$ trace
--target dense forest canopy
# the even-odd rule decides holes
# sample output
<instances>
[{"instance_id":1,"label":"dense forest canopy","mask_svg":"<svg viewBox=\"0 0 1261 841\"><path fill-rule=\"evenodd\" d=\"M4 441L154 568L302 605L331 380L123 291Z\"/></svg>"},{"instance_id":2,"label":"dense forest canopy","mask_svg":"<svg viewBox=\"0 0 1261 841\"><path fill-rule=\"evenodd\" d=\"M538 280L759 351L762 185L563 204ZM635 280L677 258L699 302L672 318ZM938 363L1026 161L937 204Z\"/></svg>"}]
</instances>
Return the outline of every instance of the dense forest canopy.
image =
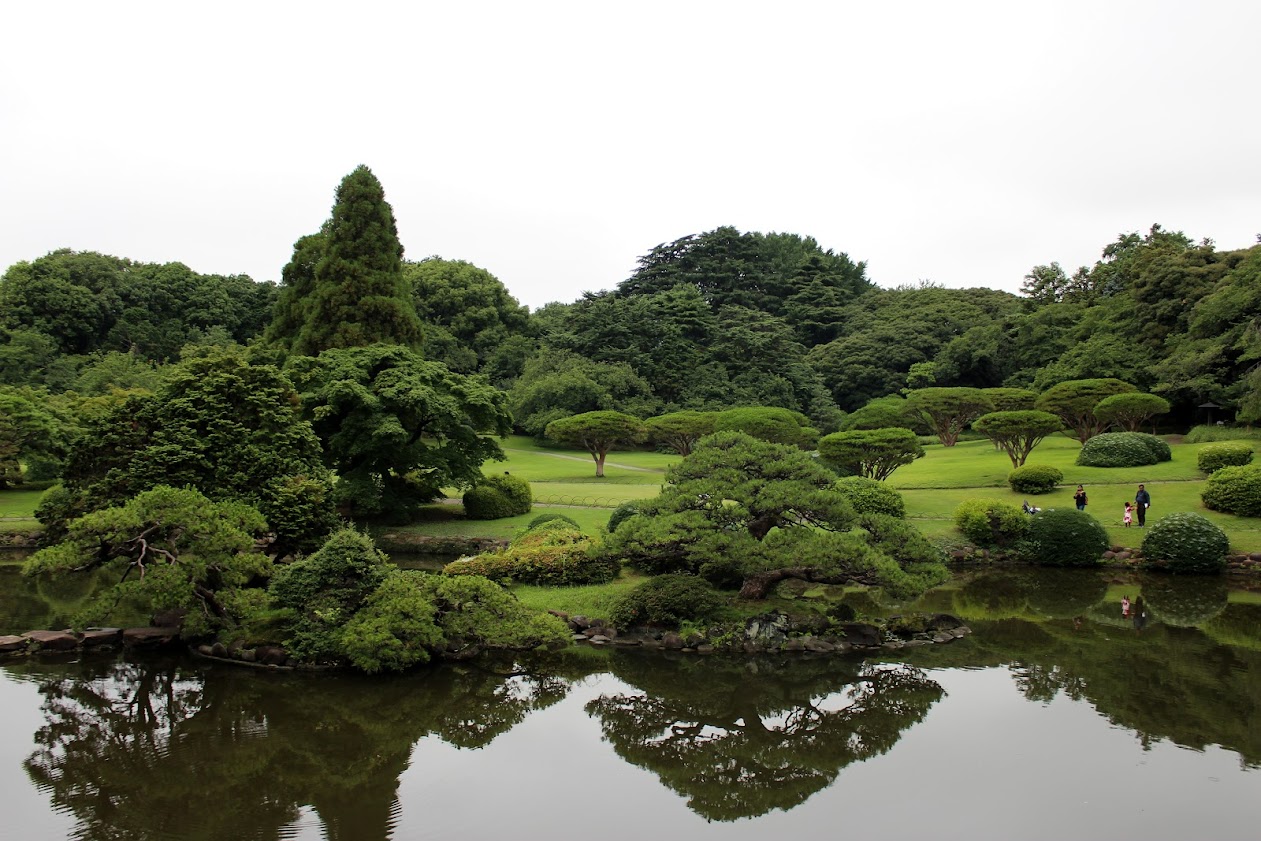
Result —
<instances>
[{"instance_id":1,"label":"dense forest canopy","mask_svg":"<svg viewBox=\"0 0 1261 841\"><path fill-rule=\"evenodd\" d=\"M739 406L775 406L802 413L823 433L842 427L844 416L879 398L925 387L1020 387L1040 392L1068 379L1117 378L1170 400L1169 423L1191 424L1201 403L1214 402L1249 422L1261 416L1261 247L1226 252L1155 224L1146 234L1128 233L1105 245L1095 265L1068 272L1057 263L1030 268L1020 295L989 289L948 289L927 282L881 289L867 277L865 263L821 247L813 237L721 227L654 246L641 257L633 274L611 288L529 313L494 275L467 262L443 259L404 260L387 204L382 212L378 181L363 167L344 181L345 205L320 231L300 239L278 285L241 276L202 275L179 263L149 264L88 252L62 250L9 267L0 280L0 385L49 393L106 394L112 388L155 388L154 371L196 346L246 344L292 353L311 354L329 346L399 341L459 374L482 374L507 394L516 427L536 435L558 417L598 410L623 411L640 417L680 410L709 411ZM392 243L382 264L347 281L339 273L340 236ZM357 312L353 297L364 288L376 295L373 314L344 336L329 328L330 312Z\"/></svg>"}]
</instances>

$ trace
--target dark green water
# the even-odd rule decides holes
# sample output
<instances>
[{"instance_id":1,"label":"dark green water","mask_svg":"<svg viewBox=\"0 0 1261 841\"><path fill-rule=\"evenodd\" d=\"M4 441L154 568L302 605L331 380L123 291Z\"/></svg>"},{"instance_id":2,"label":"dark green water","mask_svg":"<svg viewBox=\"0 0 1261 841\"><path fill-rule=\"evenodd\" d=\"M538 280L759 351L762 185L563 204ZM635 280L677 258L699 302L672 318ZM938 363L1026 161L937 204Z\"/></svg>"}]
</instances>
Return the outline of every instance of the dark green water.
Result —
<instances>
[{"instance_id":1,"label":"dark green water","mask_svg":"<svg viewBox=\"0 0 1261 841\"><path fill-rule=\"evenodd\" d=\"M1261 599L1216 581L1161 579L1109 581L1093 574L1021 574L983 576L928 595L925 605L962 614L975 629L971 638L875 660L783 656L746 659L583 649L520 661L481 661L390 678L264 672L176 658L9 661L0 667L0 789L4 810L0 838L181 839L819 838L1254 839L1261 817ZM1121 617L1117 593L1142 594L1141 617Z\"/></svg>"}]
</instances>

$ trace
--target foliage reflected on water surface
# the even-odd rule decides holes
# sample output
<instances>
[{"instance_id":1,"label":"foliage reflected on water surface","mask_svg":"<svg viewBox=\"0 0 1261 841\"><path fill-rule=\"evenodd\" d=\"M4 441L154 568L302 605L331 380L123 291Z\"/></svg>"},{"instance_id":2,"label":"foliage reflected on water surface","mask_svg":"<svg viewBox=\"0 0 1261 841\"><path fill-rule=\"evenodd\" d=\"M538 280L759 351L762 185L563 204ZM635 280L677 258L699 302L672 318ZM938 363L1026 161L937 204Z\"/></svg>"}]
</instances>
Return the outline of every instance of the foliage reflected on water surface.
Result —
<instances>
[{"instance_id":1,"label":"foliage reflected on water surface","mask_svg":"<svg viewBox=\"0 0 1261 841\"><path fill-rule=\"evenodd\" d=\"M199 838L278 837L280 829L298 819L300 806L312 806L331 838L386 837L397 809L396 788L417 741L430 735L461 748L480 748L519 723L527 714L563 699L569 682L557 676L483 666L444 669L406 679L376 680L341 674L300 675L206 666L177 660L147 658L142 662L103 660L59 664L30 661L8 667L39 684L46 722L35 735L36 750L25 763L29 776L59 810L68 810L80 823L76 838L93 839L185 837L193 825ZM194 820L187 814L191 804L200 804Z\"/></svg>"},{"instance_id":2,"label":"foliage reflected on water surface","mask_svg":"<svg viewBox=\"0 0 1261 841\"><path fill-rule=\"evenodd\" d=\"M904 730L923 719L930 707L944 695L942 688L918 669L905 666L871 666L856 660L831 657L809 658L705 659L683 656L627 655L611 660L613 674L642 691L602 696L586 704L587 713L599 719L604 735L624 759L654 772L666 786L687 798L689 808L710 820L728 821L792 808L832 783L843 768L891 750Z\"/></svg>"},{"instance_id":3,"label":"foliage reflected on water surface","mask_svg":"<svg viewBox=\"0 0 1261 841\"><path fill-rule=\"evenodd\" d=\"M1136 578L1122 582L1093 572L1017 572L979 576L926 596L918 606L964 614L975 633L955 643L889 653L885 663L833 656L732 658L642 651L582 649L515 662L488 660L443 666L383 679L329 672L312 674L267 672L172 658L7 661L1 668L9 677L36 683L43 697L43 719L25 770L56 809L75 817L77 838L281 837L308 808L317 816L329 838L388 837L399 817L399 781L421 739L431 738L462 749L484 748L533 714L564 699L578 682L619 680L615 689L589 691L586 712L617 756L648 771L708 820L728 821L791 809L833 784L846 768L887 752L945 696L934 669L996 667L1009 671L1020 694L1041 705L1065 696L1090 705L1145 746L1164 740L1200 751L1216 744L1237 754L1244 769L1261 763L1261 616L1261 604L1225 592L1219 579ZM1117 592L1127 592L1147 619L1121 616ZM70 603L80 594L53 594Z\"/></svg>"}]
</instances>

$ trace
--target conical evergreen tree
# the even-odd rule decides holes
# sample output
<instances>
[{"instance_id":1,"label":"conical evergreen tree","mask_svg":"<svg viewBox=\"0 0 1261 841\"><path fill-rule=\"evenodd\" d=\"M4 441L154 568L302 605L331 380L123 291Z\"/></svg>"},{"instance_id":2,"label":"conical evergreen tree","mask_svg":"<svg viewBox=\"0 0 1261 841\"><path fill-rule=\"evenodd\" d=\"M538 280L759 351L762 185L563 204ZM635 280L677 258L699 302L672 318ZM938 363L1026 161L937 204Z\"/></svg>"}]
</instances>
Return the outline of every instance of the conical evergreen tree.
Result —
<instances>
[{"instance_id":1,"label":"conical evergreen tree","mask_svg":"<svg viewBox=\"0 0 1261 841\"><path fill-rule=\"evenodd\" d=\"M315 356L325 349L364 346L376 343L398 344L415 347L420 343L421 329L402 270L402 250L392 209L385 200L383 187L368 167L362 165L344 179L338 187L331 217L320 234L298 240L292 262L286 268L286 288L270 333L276 342L289 345L296 354Z\"/></svg>"}]
</instances>

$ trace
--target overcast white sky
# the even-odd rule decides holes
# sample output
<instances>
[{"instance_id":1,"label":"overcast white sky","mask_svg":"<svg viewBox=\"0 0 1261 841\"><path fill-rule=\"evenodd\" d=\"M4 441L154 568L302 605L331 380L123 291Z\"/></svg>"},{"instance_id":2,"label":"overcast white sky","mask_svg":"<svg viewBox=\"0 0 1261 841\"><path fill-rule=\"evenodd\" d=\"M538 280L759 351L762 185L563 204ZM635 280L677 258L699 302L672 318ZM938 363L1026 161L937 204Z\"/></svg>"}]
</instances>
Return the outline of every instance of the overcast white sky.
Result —
<instances>
[{"instance_id":1,"label":"overcast white sky","mask_svg":"<svg viewBox=\"0 0 1261 841\"><path fill-rule=\"evenodd\" d=\"M465 259L493 272L520 301L532 307L617 285L653 245L724 225L813 236L824 246L868 262L868 277L884 286L925 281L1016 290L1031 267L1057 260L1068 270L1093 262L1116 235L1159 223L1228 248L1252 246L1261 230L1260 3L1251 0L1019 2L477 2L360 2L16 2L0 4L0 268L64 247L277 281L294 242L328 218L337 182L361 162L372 168L385 186L408 258Z\"/></svg>"}]
</instances>

